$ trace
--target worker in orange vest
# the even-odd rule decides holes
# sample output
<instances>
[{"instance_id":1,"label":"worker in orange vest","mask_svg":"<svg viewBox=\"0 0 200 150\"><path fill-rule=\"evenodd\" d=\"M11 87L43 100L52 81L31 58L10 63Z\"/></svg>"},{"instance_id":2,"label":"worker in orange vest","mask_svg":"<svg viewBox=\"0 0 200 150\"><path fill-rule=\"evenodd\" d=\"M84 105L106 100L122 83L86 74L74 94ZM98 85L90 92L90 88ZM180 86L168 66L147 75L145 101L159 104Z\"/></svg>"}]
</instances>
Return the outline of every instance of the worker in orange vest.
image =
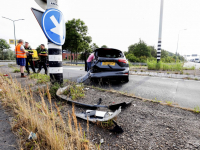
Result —
<instances>
[{"instance_id":1,"label":"worker in orange vest","mask_svg":"<svg viewBox=\"0 0 200 150\"><path fill-rule=\"evenodd\" d=\"M18 42L18 44L15 48L16 56L17 60L17 64L20 65L21 78L25 78L27 76L24 75L24 71L26 64L26 58L25 60L26 56L26 53L28 53L28 51L25 51L25 49L23 45L24 42L21 38Z\"/></svg>"}]
</instances>

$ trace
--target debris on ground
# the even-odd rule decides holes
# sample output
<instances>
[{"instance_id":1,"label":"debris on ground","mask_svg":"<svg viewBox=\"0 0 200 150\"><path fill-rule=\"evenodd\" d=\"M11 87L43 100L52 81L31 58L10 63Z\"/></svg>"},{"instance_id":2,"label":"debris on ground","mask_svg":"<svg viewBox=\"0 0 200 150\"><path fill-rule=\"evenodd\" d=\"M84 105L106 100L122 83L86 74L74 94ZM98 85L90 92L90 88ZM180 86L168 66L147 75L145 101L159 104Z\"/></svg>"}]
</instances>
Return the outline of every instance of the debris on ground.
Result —
<instances>
[{"instance_id":1,"label":"debris on ground","mask_svg":"<svg viewBox=\"0 0 200 150\"><path fill-rule=\"evenodd\" d=\"M76 116L82 119L92 121L90 122L95 122L99 121L101 122L110 120L117 116L121 111L121 107L119 107L119 109L114 112L99 111L95 110L86 110L86 112L78 113L76 113Z\"/></svg>"},{"instance_id":2,"label":"debris on ground","mask_svg":"<svg viewBox=\"0 0 200 150\"><path fill-rule=\"evenodd\" d=\"M104 143L104 139L100 139L100 142L101 144Z\"/></svg>"},{"instance_id":3,"label":"debris on ground","mask_svg":"<svg viewBox=\"0 0 200 150\"><path fill-rule=\"evenodd\" d=\"M87 74L86 74L83 76L77 79L77 83L82 83L86 81L90 76L90 71L88 71Z\"/></svg>"},{"instance_id":4,"label":"debris on ground","mask_svg":"<svg viewBox=\"0 0 200 150\"><path fill-rule=\"evenodd\" d=\"M28 138L30 140L36 140L37 138L37 137L36 133L31 132Z\"/></svg>"},{"instance_id":5,"label":"debris on ground","mask_svg":"<svg viewBox=\"0 0 200 150\"><path fill-rule=\"evenodd\" d=\"M7 74L2 75L8 77L8 74Z\"/></svg>"},{"instance_id":6,"label":"debris on ground","mask_svg":"<svg viewBox=\"0 0 200 150\"><path fill-rule=\"evenodd\" d=\"M111 110L115 110L119 109L120 106L123 110L124 109L132 104L132 101L127 102L123 102L111 105L105 106L107 105L100 105L102 101L102 100L100 97L98 103L96 105L88 104L81 102L76 101L69 97L70 96L64 95L64 92L69 88L69 84L68 86L61 88L58 89L56 93L56 94L58 97L71 103L85 107L89 107L93 109L102 108L107 108Z\"/></svg>"},{"instance_id":7,"label":"debris on ground","mask_svg":"<svg viewBox=\"0 0 200 150\"><path fill-rule=\"evenodd\" d=\"M115 125L115 127L114 128L109 130L110 132L117 133L123 133L124 132L122 128L113 120L113 122Z\"/></svg>"}]
</instances>

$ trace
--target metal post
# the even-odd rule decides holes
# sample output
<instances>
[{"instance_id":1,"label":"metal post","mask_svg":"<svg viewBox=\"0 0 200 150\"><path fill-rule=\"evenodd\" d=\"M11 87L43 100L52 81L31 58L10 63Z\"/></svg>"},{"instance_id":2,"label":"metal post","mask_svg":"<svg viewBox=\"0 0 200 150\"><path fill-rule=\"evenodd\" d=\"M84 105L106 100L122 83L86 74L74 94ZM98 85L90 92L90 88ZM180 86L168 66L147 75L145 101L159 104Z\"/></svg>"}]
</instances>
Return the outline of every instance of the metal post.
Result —
<instances>
[{"instance_id":1,"label":"metal post","mask_svg":"<svg viewBox=\"0 0 200 150\"><path fill-rule=\"evenodd\" d=\"M14 28L14 36L15 40L14 38L15 42L15 48L16 46L16 41L15 28L15 21L24 20L24 19L13 20L5 17L1 17L7 19L13 22ZM16 65L17 63L17 55L16 57Z\"/></svg>"},{"instance_id":2,"label":"metal post","mask_svg":"<svg viewBox=\"0 0 200 150\"><path fill-rule=\"evenodd\" d=\"M62 46L57 45L53 43L49 40L48 41L48 49L49 65L49 72L51 83L55 83L56 82L62 84L63 82L63 74L62 57ZM47 9L54 8L58 9L58 5L52 5L51 3L55 1L56 0L47 0ZM58 0L57 0L57 4L58 2Z\"/></svg>"},{"instance_id":3,"label":"metal post","mask_svg":"<svg viewBox=\"0 0 200 150\"><path fill-rule=\"evenodd\" d=\"M14 29L14 33L15 45L16 47L16 40L15 27L15 21L13 21Z\"/></svg>"},{"instance_id":4,"label":"metal post","mask_svg":"<svg viewBox=\"0 0 200 150\"><path fill-rule=\"evenodd\" d=\"M161 45L162 31L162 26L163 12L163 8L164 0L161 0L160 9L160 15L159 30L158 40L157 55L157 63L160 61L161 57Z\"/></svg>"},{"instance_id":5,"label":"metal post","mask_svg":"<svg viewBox=\"0 0 200 150\"><path fill-rule=\"evenodd\" d=\"M15 28L15 21L13 21L14 29L14 35L15 45L15 49L16 47L16 41ZM16 58L16 65L17 63L17 55L15 56Z\"/></svg>"}]
</instances>

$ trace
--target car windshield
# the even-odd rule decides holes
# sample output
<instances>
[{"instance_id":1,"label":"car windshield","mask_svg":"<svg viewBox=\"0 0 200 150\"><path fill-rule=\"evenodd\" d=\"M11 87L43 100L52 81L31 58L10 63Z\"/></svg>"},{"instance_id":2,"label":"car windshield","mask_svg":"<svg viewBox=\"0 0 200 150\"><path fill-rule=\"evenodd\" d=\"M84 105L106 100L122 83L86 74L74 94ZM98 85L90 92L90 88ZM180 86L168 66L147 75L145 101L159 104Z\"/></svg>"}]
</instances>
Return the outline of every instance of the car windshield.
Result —
<instances>
[{"instance_id":1,"label":"car windshield","mask_svg":"<svg viewBox=\"0 0 200 150\"><path fill-rule=\"evenodd\" d=\"M123 53L117 50L106 50L102 49L98 51L97 54L98 57L115 58L122 58L123 57Z\"/></svg>"}]
</instances>

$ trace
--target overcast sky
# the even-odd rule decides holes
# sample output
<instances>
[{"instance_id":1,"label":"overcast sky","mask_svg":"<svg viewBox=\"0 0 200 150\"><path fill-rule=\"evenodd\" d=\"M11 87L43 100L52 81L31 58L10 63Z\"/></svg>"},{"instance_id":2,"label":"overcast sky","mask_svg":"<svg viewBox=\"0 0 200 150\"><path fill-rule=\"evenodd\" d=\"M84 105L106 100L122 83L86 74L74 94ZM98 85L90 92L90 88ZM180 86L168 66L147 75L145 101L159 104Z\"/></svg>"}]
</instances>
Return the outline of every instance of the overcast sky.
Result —
<instances>
[{"instance_id":1,"label":"overcast sky","mask_svg":"<svg viewBox=\"0 0 200 150\"><path fill-rule=\"evenodd\" d=\"M65 21L70 20L74 18L83 20L88 27L89 31L88 32L92 39L98 46L106 45L112 48L116 48L124 51L128 51L128 46L137 42L141 39L145 41L149 45L155 46L157 49L159 22L160 4L160 0L59 0L60 9L63 13L65 17ZM162 43L162 48L171 52L175 52L177 48L178 33L179 33L178 52L182 54L200 54L200 0L164 0L163 22ZM32 48L36 48L39 44L44 43L47 47L47 41L30 8L32 7L37 9L42 10L35 2L34 0L1 0L0 11L0 38L3 38L7 40L14 39L14 31L12 22L1 17L3 16L14 20L21 19L26 19L23 21L16 21L16 35L17 39L21 38L29 42Z\"/></svg>"}]
</instances>

